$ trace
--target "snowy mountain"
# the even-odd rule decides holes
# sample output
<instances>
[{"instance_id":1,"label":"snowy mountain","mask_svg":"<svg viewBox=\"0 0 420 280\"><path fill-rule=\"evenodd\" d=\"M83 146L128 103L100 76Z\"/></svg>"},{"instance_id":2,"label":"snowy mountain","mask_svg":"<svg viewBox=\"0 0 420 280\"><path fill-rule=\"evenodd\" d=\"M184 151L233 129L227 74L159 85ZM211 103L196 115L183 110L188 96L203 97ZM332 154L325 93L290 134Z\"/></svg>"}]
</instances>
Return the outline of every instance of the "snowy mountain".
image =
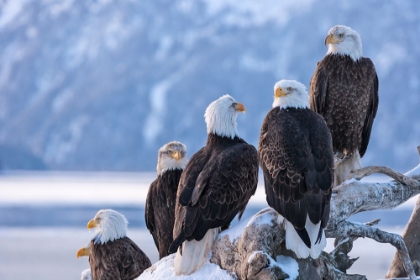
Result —
<instances>
[{"instance_id":1,"label":"snowy mountain","mask_svg":"<svg viewBox=\"0 0 420 280\"><path fill-rule=\"evenodd\" d=\"M362 38L365 55L375 62L380 82L380 102L364 164L387 165L403 172L417 164L416 148L420 143L420 101L418 96L420 88L420 1L299 1L289 0L283 1L185 0L123 1L101 0L92 1L60 0L5 0L0 2L0 165L6 169L115 170L152 170L156 167L157 151L166 142L178 140L186 144L190 156L205 144L206 132L203 116L206 105L227 92L247 107L247 114L238 116L238 126L241 137L257 146L261 122L271 106L274 83L280 79L297 79L308 86L317 61L322 59L327 49L324 45L324 39L329 28L336 24L348 25L359 32Z\"/></svg>"}]
</instances>

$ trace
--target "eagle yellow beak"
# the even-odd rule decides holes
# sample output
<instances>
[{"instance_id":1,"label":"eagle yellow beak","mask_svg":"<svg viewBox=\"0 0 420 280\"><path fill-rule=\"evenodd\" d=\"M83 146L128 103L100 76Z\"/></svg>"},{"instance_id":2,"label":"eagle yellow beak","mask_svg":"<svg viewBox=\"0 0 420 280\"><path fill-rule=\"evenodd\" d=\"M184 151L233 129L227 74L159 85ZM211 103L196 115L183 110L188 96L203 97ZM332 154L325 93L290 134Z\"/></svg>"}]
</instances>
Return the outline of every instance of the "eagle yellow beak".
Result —
<instances>
[{"instance_id":1,"label":"eagle yellow beak","mask_svg":"<svg viewBox=\"0 0 420 280\"><path fill-rule=\"evenodd\" d=\"M325 45L330 44L334 44L340 42L340 41L335 35L331 34L329 35L325 38L324 43Z\"/></svg>"},{"instance_id":2,"label":"eagle yellow beak","mask_svg":"<svg viewBox=\"0 0 420 280\"><path fill-rule=\"evenodd\" d=\"M275 94L275 98L277 98L288 95L283 91L284 90L280 87L278 88L276 88L275 92L274 96Z\"/></svg>"},{"instance_id":3,"label":"eagle yellow beak","mask_svg":"<svg viewBox=\"0 0 420 280\"><path fill-rule=\"evenodd\" d=\"M89 229L94 228L99 225L95 222L95 220L93 219L89 221L87 225L88 230Z\"/></svg>"},{"instance_id":4,"label":"eagle yellow beak","mask_svg":"<svg viewBox=\"0 0 420 280\"><path fill-rule=\"evenodd\" d=\"M243 104L239 102L237 102L234 107L235 111L242 112L244 112L245 114L246 110Z\"/></svg>"},{"instance_id":5,"label":"eagle yellow beak","mask_svg":"<svg viewBox=\"0 0 420 280\"><path fill-rule=\"evenodd\" d=\"M82 248L77 251L76 257L78 258L86 256L89 256L90 252L90 251L91 250L86 247Z\"/></svg>"},{"instance_id":6,"label":"eagle yellow beak","mask_svg":"<svg viewBox=\"0 0 420 280\"><path fill-rule=\"evenodd\" d=\"M173 158L177 160L178 162L181 158L181 153L179 151L175 151L171 156Z\"/></svg>"}]
</instances>

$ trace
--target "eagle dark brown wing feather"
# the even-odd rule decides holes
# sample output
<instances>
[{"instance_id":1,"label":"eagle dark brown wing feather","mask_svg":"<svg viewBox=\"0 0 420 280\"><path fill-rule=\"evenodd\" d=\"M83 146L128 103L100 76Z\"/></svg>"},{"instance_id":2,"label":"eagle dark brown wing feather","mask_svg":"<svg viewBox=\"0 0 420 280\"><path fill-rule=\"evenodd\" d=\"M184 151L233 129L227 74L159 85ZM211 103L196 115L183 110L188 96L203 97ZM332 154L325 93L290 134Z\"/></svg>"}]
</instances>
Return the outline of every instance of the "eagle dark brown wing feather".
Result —
<instances>
[{"instance_id":1,"label":"eagle dark brown wing feather","mask_svg":"<svg viewBox=\"0 0 420 280\"><path fill-rule=\"evenodd\" d=\"M176 169L174 170L169 170L158 176L158 178L150 185L147 198L146 199L146 206L145 213L146 225L152 235L159 253L159 257L160 259L168 255L168 249L173 240L173 229L175 218L175 205L178 185L182 173L182 169Z\"/></svg>"},{"instance_id":2,"label":"eagle dark brown wing feather","mask_svg":"<svg viewBox=\"0 0 420 280\"><path fill-rule=\"evenodd\" d=\"M128 237L119 239L102 244L95 244L91 240L91 252L89 258L90 268L91 266L92 279L103 280L131 280L136 278L146 269L151 266L150 260L144 252Z\"/></svg>"},{"instance_id":3,"label":"eagle dark brown wing feather","mask_svg":"<svg viewBox=\"0 0 420 280\"><path fill-rule=\"evenodd\" d=\"M153 200L156 195L155 191L157 187L158 179L154 180L149 187L146 199L145 212L145 220L146 226L151 234L154 240L156 246L159 252L159 244L156 232L155 220L154 215Z\"/></svg>"},{"instance_id":4,"label":"eagle dark brown wing feather","mask_svg":"<svg viewBox=\"0 0 420 280\"><path fill-rule=\"evenodd\" d=\"M361 145L359 151L361 158L366 153L367 147L369 143L371 131L375 117L377 112L379 100L378 93L379 87L379 83L373 63L368 58L368 62L371 66L372 71L376 74L374 78L370 90L370 100L366 118L363 128L362 133L362 140Z\"/></svg>"},{"instance_id":5,"label":"eagle dark brown wing feather","mask_svg":"<svg viewBox=\"0 0 420 280\"><path fill-rule=\"evenodd\" d=\"M305 229L306 217L308 216L313 224L317 224L322 220L321 227L325 227L328 220L329 205L333 174L333 159L331 137L322 117L308 109L299 109L289 108L285 110L274 108L267 115L262 125L258 151L260 165L264 174L267 203L287 219L293 225L304 242L310 247L309 237Z\"/></svg>"},{"instance_id":6,"label":"eagle dark brown wing feather","mask_svg":"<svg viewBox=\"0 0 420 280\"><path fill-rule=\"evenodd\" d=\"M241 139L229 140L225 137L219 137L222 143L208 142L206 147L191 158L183 173L178 191L179 195L179 207L176 214L176 223L179 229L171 246L171 252L175 252L184 240L201 240L209 229L218 227L227 228L236 215L241 216L251 196L255 193L258 181L258 161L256 149ZM220 141L213 135L215 142ZM235 141L235 143L228 142Z\"/></svg>"}]
</instances>

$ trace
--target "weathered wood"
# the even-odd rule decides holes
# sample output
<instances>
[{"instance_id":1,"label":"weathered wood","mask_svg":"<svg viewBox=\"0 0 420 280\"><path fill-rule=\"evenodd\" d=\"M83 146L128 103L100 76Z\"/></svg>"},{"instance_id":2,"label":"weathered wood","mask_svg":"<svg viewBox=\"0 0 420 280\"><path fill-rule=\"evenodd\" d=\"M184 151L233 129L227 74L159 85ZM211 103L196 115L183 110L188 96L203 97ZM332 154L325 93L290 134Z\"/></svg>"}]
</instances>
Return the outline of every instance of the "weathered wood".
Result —
<instances>
[{"instance_id":1,"label":"weathered wood","mask_svg":"<svg viewBox=\"0 0 420 280\"><path fill-rule=\"evenodd\" d=\"M402 236L405 243L408 249L409 254L417 275L420 275L420 269L419 265L420 261L420 197L419 197L413 210L411 217L404 230ZM403 266L403 262L398 254L396 254L391 265L389 270L386 276L388 278L403 277L407 276ZM417 148L420 158L420 146L418 146Z\"/></svg>"}]
</instances>

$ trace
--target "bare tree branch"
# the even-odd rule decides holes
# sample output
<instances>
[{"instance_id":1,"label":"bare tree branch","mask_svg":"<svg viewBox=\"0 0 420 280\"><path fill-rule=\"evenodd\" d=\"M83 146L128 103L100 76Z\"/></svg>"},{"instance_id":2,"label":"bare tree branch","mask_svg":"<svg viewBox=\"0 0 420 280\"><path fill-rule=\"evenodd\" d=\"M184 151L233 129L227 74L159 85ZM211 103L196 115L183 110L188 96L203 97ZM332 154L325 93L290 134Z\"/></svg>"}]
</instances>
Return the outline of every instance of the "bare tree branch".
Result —
<instances>
[{"instance_id":1,"label":"bare tree branch","mask_svg":"<svg viewBox=\"0 0 420 280\"><path fill-rule=\"evenodd\" d=\"M398 252L408 276L409 276L410 280L417 279L405 244L401 236L396 234L386 232L381 230L377 228L371 227L361 223L355 223L347 221L341 221L333 231L327 231L326 234L327 237L343 238L350 237L367 237L381 243L389 243L397 248Z\"/></svg>"},{"instance_id":2,"label":"bare tree branch","mask_svg":"<svg viewBox=\"0 0 420 280\"><path fill-rule=\"evenodd\" d=\"M357 213L374 210L393 208L405 202L412 197L420 193L420 181L414 180L410 178L410 180L415 181L416 184L406 185L396 181L384 182L385 183L367 182L361 182L354 179L343 182L342 184L333 190L333 196L331 200L331 208L330 221L327 228L332 228L341 221L345 220L349 217Z\"/></svg>"},{"instance_id":3,"label":"bare tree branch","mask_svg":"<svg viewBox=\"0 0 420 280\"><path fill-rule=\"evenodd\" d=\"M349 176L354 179L359 180L374 173L378 173L387 175L392 178L401 183L412 187L415 188L415 187L419 187L419 184L417 180L411 179L411 178L393 170L391 168L384 166L369 166L351 172Z\"/></svg>"}]
</instances>

